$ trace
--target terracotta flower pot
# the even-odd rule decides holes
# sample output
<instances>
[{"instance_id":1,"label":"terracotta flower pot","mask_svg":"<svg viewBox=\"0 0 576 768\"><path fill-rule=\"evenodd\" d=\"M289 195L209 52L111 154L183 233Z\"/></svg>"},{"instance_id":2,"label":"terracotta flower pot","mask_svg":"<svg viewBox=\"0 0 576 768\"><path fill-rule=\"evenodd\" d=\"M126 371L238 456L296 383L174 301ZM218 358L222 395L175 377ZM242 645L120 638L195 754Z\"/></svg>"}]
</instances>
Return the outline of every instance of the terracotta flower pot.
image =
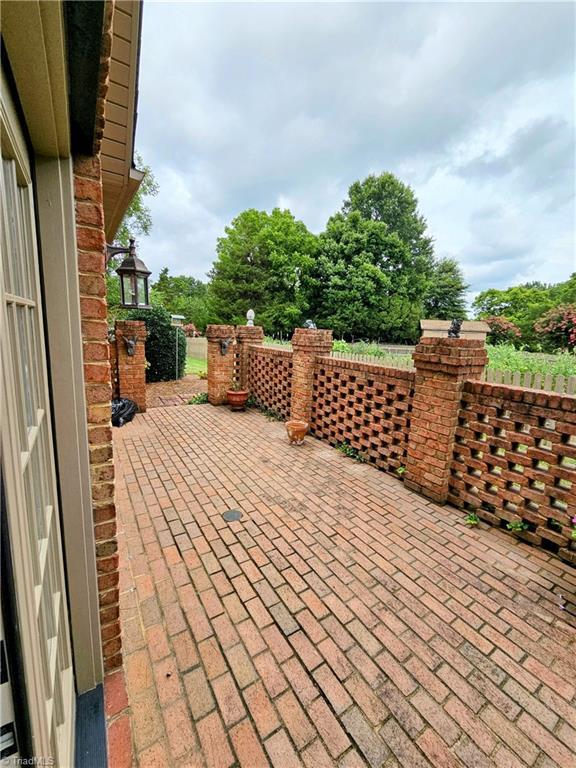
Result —
<instances>
[{"instance_id":1,"label":"terracotta flower pot","mask_svg":"<svg viewBox=\"0 0 576 768\"><path fill-rule=\"evenodd\" d=\"M245 410L247 399L248 401L249 393L247 390L227 390L227 400L230 406L232 411L241 411Z\"/></svg>"},{"instance_id":2,"label":"terracotta flower pot","mask_svg":"<svg viewBox=\"0 0 576 768\"><path fill-rule=\"evenodd\" d=\"M290 420L285 423L290 444L297 445L301 445L303 442L309 426L307 422L300 420Z\"/></svg>"}]
</instances>

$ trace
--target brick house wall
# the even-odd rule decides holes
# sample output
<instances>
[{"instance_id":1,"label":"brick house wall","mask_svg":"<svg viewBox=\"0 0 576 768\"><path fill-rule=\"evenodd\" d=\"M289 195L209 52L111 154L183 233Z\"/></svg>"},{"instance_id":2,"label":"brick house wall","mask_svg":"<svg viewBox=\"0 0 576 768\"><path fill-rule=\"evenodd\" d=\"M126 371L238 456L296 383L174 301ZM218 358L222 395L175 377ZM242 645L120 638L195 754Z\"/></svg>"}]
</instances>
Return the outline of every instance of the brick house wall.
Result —
<instances>
[{"instance_id":1,"label":"brick house wall","mask_svg":"<svg viewBox=\"0 0 576 768\"><path fill-rule=\"evenodd\" d=\"M87 406L87 423L91 472L94 524L104 666L106 671L119 667L122 661L119 616L119 577L116 532L116 512L114 502L114 475L111 418L112 385L109 351L105 273L105 239L103 223L101 170L99 156L74 158L74 181L76 212L76 226L84 364L84 377Z\"/></svg>"},{"instance_id":2,"label":"brick house wall","mask_svg":"<svg viewBox=\"0 0 576 768\"><path fill-rule=\"evenodd\" d=\"M73 163L77 247L83 346L84 382L87 406L87 423L97 570L98 577L99 611L104 667L106 673L122 665L119 614L119 579L114 496L114 474L111 417L112 386L109 353L105 271L105 245L102 180L100 154L104 123L104 111L108 87L112 37L111 29L114 0L107 0L105 7L94 151L92 156L74 156Z\"/></svg>"}]
</instances>

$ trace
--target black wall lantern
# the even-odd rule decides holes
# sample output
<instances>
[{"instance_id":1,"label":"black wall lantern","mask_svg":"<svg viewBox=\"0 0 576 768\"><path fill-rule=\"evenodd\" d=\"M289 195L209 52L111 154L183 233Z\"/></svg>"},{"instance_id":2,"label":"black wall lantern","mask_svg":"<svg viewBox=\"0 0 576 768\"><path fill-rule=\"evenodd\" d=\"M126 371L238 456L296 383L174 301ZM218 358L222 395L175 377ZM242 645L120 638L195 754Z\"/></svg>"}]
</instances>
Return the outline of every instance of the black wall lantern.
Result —
<instances>
[{"instance_id":1,"label":"black wall lantern","mask_svg":"<svg viewBox=\"0 0 576 768\"><path fill-rule=\"evenodd\" d=\"M107 260L121 254L125 254L125 258L116 271L120 278L121 292L121 306L128 309L149 308L149 295L148 278L151 273L143 262L136 254L135 240L131 237L129 248L107 245Z\"/></svg>"}]
</instances>

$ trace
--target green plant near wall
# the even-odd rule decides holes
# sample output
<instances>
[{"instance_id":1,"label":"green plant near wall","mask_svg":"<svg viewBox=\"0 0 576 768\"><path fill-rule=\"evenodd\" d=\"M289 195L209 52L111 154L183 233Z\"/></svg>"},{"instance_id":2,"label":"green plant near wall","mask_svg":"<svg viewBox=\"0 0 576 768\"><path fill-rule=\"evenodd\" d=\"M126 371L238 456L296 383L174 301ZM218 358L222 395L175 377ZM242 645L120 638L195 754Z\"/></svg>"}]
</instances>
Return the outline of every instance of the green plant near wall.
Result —
<instances>
[{"instance_id":1,"label":"green plant near wall","mask_svg":"<svg viewBox=\"0 0 576 768\"><path fill-rule=\"evenodd\" d=\"M528 524L522 521L512 521L506 524L506 528L510 531L516 533L522 533L528 529Z\"/></svg>"},{"instance_id":2,"label":"green plant near wall","mask_svg":"<svg viewBox=\"0 0 576 768\"><path fill-rule=\"evenodd\" d=\"M250 395L248 399L246 404L248 408L253 408L259 411L266 417L268 421L285 421L284 417L277 410L267 407L260 402L254 395Z\"/></svg>"},{"instance_id":3,"label":"green plant near wall","mask_svg":"<svg viewBox=\"0 0 576 768\"><path fill-rule=\"evenodd\" d=\"M195 395L188 401L188 405L193 405L206 404L210 401L208 399L208 395L206 392L202 392Z\"/></svg>"},{"instance_id":4,"label":"green plant near wall","mask_svg":"<svg viewBox=\"0 0 576 768\"><path fill-rule=\"evenodd\" d=\"M361 463L365 463L367 460L364 454L355 448L345 443L340 443L335 446L338 451L344 455Z\"/></svg>"},{"instance_id":5,"label":"green plant near wall","mask_svg":"<svg viewBox=\"0 0 576 768\"><path fill-rule=\"evenodd\" d=\"M154 306L149 309L131 310L128 314L128 320L143 320L146 325L147 334L146 345L146 359L148 364L145 377L148 382L169 381L180 378L184 375L186 363L186 338L181 329L172 326L170 314L162 307Z\"/></svg>"}]
</instances>

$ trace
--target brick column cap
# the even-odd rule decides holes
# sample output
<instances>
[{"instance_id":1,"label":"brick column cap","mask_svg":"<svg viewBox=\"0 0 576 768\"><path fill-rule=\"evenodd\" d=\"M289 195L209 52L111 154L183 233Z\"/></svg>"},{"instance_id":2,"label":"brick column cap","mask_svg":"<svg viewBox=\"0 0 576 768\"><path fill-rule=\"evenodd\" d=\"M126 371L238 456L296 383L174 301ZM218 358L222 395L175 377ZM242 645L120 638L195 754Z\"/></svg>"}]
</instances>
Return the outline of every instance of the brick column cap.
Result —
<instances>
[{"instance_id":1,"label":"brick column cap","mask_svg":"<svg viewBox=\"0 0 576 768\"><path fill-rule=\"evenodd\" d=\"M319 329L297 328L294 332L292 338L292 347L294 351L306 351L315 352L319 354L324 354L332 348L332 330Z\"/></svg>"},{"instance_id":2,"label":"brick column cap","mask_svg":"<svg viewBox=\"0 0 576 768\"><path fill-rule=\"evenodd\" d=\"M206 326L206 338L209 340L213 340L232 337L235 337L236 333L235 325L221 325L211 324Z\"/></svg>"},{"instance_id":3,"label":"brick column cap","mask_svg":"<svg viewBox=\"0 0 576 768\"><path fill-rule=\"evenodd\" d=\"M412 356L417 369L435 369L445 371L453 370L455 372L472 368L485 367L488 358L483 340L456 338L421 338Z\"/></svg>"},{"instance_id":4,"label":"brick column cap","mask_svg":"<svg viewBox=\"0 0 576 768\"><path fill-rule=\"evenodd\" d=\"M236 337L238 341L244 341L250 343L256 343L262 341L264 337L264 329L259 326L236 326Z\"/></svg>"}]
</instances>

